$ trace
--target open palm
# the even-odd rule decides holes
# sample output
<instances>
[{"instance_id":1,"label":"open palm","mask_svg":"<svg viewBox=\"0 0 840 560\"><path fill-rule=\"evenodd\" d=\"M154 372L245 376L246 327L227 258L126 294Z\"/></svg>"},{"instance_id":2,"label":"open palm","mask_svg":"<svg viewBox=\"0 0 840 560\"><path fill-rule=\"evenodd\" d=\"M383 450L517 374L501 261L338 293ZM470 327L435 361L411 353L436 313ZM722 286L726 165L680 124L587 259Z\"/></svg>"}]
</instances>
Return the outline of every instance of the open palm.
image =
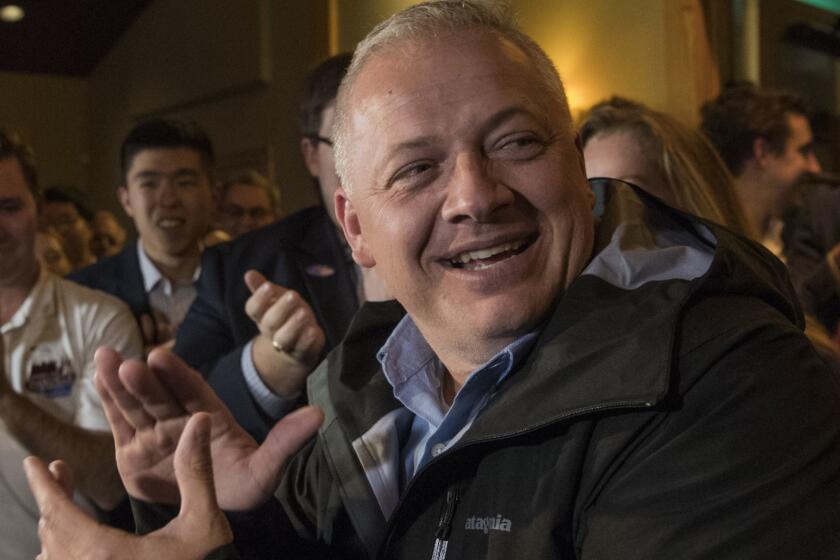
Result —
<instances>
[{"instance_id":1,"label":"open palm","mask_svg":"<svg viewBox=\"0 0 840 560\"><path fill-rule=\"evenodd\" d=\"M124 361L114 350L103 348L96 353L97 376L96 384L114 435L118 467L128 493L136 498L152 502L174 504L180 500L173 464L174 452L189 417L198 412L207 412L211 420L210 445L217 498L223 510L248 510L259 506L272 495L282 475L283 464L314 434L322 419L322 412L312 407L305 407L289 415L274 427L261 446L236 423L228 410L200 375L167 350L154 350L146 363L135 360Z\"/></svg>"}]
</instances>

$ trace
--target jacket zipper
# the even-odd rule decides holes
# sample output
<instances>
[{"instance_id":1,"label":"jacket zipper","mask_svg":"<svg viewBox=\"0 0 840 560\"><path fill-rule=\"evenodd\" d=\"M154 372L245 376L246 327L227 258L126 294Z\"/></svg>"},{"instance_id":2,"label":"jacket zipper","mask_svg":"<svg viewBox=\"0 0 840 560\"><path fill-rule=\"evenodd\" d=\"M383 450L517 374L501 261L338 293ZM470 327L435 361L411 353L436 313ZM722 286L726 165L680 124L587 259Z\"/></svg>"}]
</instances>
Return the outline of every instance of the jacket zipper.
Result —
<instances>
[{"instance_id":1,"label":"jacket zipper","mask_svg":"<svg viewBox=\"0 0 840 560\"><path fill-rule=\"evenodd\" d=\"M447 491L444 505L435 534L436 538L431 559L432 560L445 560L448 544L448 537L451 530L452 521L459 497L458 486L450 486Z\"/></svg>"},{"instance_id":2,"label":"jacket zipper","mask_svg":"<svg viewBox=\"0 0 840 560\"><path fill-rule=\"evenodd\" d=\"M448 456L465 448L502 439L517 437L552 424L595 412L600 412L608 410L635 409L641 409L653 407L660 398L648 400L621 401L610 403L604 403L578 408L559 415L544 423L517 432L488 437L472 441L460 447L456 446L433 458L424 465L420 469L410 481L400 496L396 505L386 523L384 538L379 550L378 558L384 558L383 553L390 548L394 521L400 508L421 474L425 473L430 467ZM448 533L451 528L451 517L454 516L455 506L461 495L457 490L451 505L451 512L449 522L447 526L447 537L446 544L442 543L444 556L436 558L432 556L433 560L444 560L446 552L445 548L448 543ZM436 539L435 548L437 549L442 523L445 515L441 515L436 533ZM456 487L450 487L447 492L447 505L449 498L449 491ZM444 513L450 508L446 507Z\"/></svg>"}]
</instances>

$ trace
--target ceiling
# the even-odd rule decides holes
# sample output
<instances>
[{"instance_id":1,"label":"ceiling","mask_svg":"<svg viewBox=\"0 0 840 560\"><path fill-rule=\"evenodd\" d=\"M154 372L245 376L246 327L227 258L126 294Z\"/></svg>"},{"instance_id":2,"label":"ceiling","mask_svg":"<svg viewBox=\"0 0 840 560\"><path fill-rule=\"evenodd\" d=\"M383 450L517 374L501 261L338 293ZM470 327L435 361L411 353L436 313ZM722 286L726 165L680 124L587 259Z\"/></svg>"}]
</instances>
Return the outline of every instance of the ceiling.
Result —
<instances>
[{"instance_id":1,"label":"ceiling","mask_svg":"<svg viewBox=\"0 0 840 560\"><path fill-rule=\"evenodd\" d=\"M25 12L25 18L15 23L0 22L0 71L13 71L81 77L89 74L151 0L0 0L0 7L12 3L21 6Z\"/></svg>"}]
</instances>

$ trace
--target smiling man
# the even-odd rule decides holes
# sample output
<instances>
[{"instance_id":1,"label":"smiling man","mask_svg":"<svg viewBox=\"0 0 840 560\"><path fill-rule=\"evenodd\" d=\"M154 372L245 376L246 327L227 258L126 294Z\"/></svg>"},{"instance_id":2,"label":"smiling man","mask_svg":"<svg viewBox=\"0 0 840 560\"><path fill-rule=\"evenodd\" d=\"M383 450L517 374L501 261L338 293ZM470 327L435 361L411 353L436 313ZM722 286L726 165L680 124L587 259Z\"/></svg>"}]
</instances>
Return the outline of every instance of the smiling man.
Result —
<instances>
[{"instance_id":1,"label":"smiling man","mask_svg":"<svg viewBox=\"0 0 840 560\"><path fill-rule=\"evenodd\" d=\"M138 234L138 242L129 244L119 253L71 275L71 279L85 285L111 293L126 302L138 319L147 347L165 343L172 339L196 294L194 282L198 276L201 250L201 240L208 228L212 201L211 182L214 154L210 139L197 125L180 121L159 119L140 123L129 132L121 147L121 162L124 182L116 191L124 210L132 219Z\"/></svg>"},{"instance_id":2,"label":"smiling man","mask_svg":"<svg viewBox=\"0 0 840 560\"><path fill-rule=\"evenodd\" d=\"M286 417L259 447L234 422L196 373L165 351L154 352L146 365L102 349L98 356L98 382L115 434L119 469L147 530L164 523L163 509L144 507L141 501L175 505L179 496L171 468L176 439L190 413L207 410L213 419L211 447L219 506L240 512L269 503L284 509L276 518L278 548L258 557L315 558L665 559L827 557L840 547L840 397L834 380L802 334L798 309L778 263L761 249L722 228L681 214L621 182L587 183L562 86L547 56L492 4L448 0L413 6L380 25L359 45L338 98L334 136L339 177L336 212L358 264L375 269L399 303L365 304L342 343L308 380L309 399L324 412L308 407ZM47 511L45 538L57 543L72 514L40 464L29 468ZM199 539L180 527L191 518L184 512L162 530L187 550ZM324 419L320 429L293 458L291 454ZM158 549L174 558L175 544Z\"/></svg>"}]
</instances>

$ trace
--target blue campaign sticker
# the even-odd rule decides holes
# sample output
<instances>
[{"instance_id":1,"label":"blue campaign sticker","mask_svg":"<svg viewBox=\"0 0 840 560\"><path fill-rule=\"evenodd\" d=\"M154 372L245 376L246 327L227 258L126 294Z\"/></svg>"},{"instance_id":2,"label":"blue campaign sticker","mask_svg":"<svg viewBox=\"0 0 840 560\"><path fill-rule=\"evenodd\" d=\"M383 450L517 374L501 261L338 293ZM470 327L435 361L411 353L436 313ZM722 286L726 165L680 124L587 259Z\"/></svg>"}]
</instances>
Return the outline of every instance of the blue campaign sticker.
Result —
<instances>
[{"instance_id":1,"label":"blue campaign sticker","mask_svg":"<svg viewBox=\"0 0 840 560\"><path fill-rule=\"evenodd\" d=\"M336 270L328 265L320 264L313 264L306 267L306 271L310 276L322 278L331 276L335 274Z\"/></svg>"},{"instance_id":2,"label":"blue campaign sticker","mask_svg":"<svg viewBox=\"0 0 840 560\"><path fill-rule=\"evenodd\" d=\"M68 359L65 357L59 360L50 359L34 362L25 386L27 391L50 398L66 397L70 394L77 376Z\"/></svg>"}]
</instances>

